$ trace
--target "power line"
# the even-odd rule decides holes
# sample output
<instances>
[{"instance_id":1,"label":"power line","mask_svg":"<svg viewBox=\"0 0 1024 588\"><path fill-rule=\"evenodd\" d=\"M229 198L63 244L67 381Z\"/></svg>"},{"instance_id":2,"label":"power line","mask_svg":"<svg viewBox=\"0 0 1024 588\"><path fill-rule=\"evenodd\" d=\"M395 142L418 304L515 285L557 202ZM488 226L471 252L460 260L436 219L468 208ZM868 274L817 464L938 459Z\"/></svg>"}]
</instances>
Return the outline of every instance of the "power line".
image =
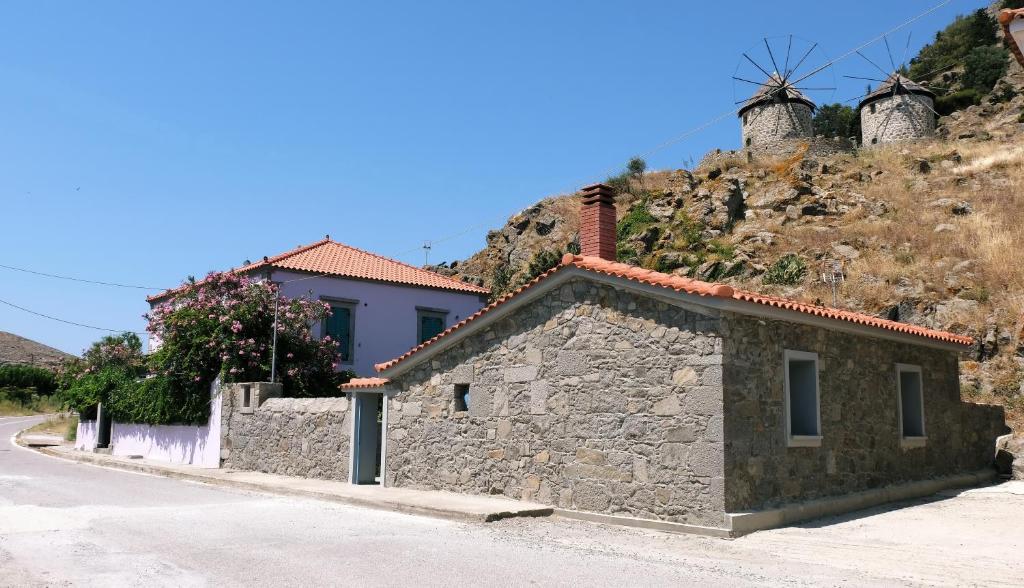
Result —
<instances>
[{"instance_id":1,"label":"power line","mask_svg":"<svg viewBox=\"0 0 1024 588\"><path fill-rule=\"evenodd\" d=\"M122 333L126 332L141 335L148 335L148 333L119 329L113 329L80 323L63 319L28 309L4 300L0 299L0 303L33 315L59 322L75 326L114 333Z\"/></svg>"},{"instance_id":2,"label":"power line","mask_svg":"<svg viewBox=\"0 0 1024 588\"><path fill-rule=\"evenodd\" d=\"M54 274L1 264L0 268L53 278L93 284L118 287L135 289L154 290L166 290L166 288L143 286L101 281Z\"/></svg>"},{"instance_id":3,"label":"power line","mask_svg":"<svg viewBox=\"0 0 1024 588\"><path fill-rule=\"evenodd\" d=\"M953 0L943 0L927 10L903 22L833 59L827 61L822 65L814 69L797 80L793 84L798 83L843 60L886 37L905 28L951 3ZM683 133L668 140L645 152L640 153L640 157L649 157L714 125L731 116L735 116L743 108L742 104L740 107L724 112L701 124ZM437 239L432 239L430 243L435 244L459 237L472 231L482 225L486 225L490 223L480 223L458 233ZM397 256L423 249L421 245L395 254ZM615 173L616 168L612 168L604 175L610 175ZM577 187L584 185L580 183L569 192L575 192Z\"/></svg>"}]
</instances>

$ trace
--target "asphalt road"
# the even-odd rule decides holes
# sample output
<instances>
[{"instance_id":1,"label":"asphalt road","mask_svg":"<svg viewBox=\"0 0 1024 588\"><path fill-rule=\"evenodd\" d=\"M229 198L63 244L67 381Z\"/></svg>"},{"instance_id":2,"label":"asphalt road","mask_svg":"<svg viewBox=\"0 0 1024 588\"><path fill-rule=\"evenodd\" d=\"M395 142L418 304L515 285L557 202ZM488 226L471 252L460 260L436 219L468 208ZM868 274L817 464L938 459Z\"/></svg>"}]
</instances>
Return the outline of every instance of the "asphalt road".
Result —
<instances>
[{"instance_id":1,"label":"asphalt road","mask_svg":"<svg viewBox=\"0 0 1024 588\"><path fill-rule=\"evenodd\" d=\"M733 541L617 528L556 519L512 520L489 524L467 524L302 499L270 496L64 461L10 445L9 437L39 418L0 418L0 586L236 586L309 586L324 585L369 586L550 585L573 586L763 585L1022 584L1024 580L1024 488L953 495L899 509L882 509L857 516L757 534Z\"/></svg>"}]
</instances>

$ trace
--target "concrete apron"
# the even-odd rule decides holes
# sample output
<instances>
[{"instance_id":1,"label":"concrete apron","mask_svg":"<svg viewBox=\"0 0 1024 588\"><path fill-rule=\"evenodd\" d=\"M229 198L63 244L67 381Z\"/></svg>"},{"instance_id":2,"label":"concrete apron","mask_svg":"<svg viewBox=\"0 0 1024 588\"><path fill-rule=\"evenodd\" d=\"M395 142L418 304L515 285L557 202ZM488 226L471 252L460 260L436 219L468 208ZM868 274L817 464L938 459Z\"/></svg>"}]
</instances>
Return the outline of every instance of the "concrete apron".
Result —
<instances>
[{"instance_id":1,"label":"concrete apron","mask_svg":"<svg viewBox=\"0 0 1024 588\"><path fill-rule=\"evenodd\" d=\"M983 470L977 472L894 485L851 494L814 500L786 505L775 509L738 513L726 513L724 527L712 527L562 509L554 509L554 515L580 520L679 533L697 534L716 537L735 538L758 531L776 528L810 520L862 510L883 504L928 496L948 489L969 487L990 483L998 479L995 470Z\"/></svg>"},{"instance_id":2,"label":"concrete apron","mask_svg":"<svg viewBox=\"0 0 1024 588\"><path fill-rule=\"evenodd\" d=\"M845 495L792 504L769 510L726 514L723 528L563 509L510 499L440 492L353 485L340 481L298 478L237 470L213 470L161 464L78 451L62 447L43 447L33 449L50 456L107 467L248 490L325 500L359 506L463 521L490 522L513 517L542 517L552 515L578 520L663 531L729 538L818 518L852 512L892 502L928 496L947 489L980 485L994 481L997 477L994 469L896 485Z\"/></svg>"}]
</instances>

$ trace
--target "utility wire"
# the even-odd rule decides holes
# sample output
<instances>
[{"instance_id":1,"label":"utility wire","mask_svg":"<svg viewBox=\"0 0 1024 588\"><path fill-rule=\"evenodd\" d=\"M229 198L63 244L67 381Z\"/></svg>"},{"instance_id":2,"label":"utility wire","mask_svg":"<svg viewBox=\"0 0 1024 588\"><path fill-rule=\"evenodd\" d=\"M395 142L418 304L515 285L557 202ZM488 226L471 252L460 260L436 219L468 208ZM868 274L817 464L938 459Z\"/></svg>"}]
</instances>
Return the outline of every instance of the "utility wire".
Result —
<instances>
[{"instance_id":1,"label":"utility wire","mask_svg":"<svg viewBox=\"0 0 1024 588\"><path fill-rule=\"evenodd\" d=\"M97 330L115 333L122 333L126 332L141 335L148 335L148 333L119 329L113 329L80 323L63 319L38 312L29 309L12 303L0 298L0 303L33 315L70 325Z\"/></svg>"},{"instance_id":2,"label":"utility wire","mask_svg":"<svg viewBox=\"0 0 1024 588\"><path fill-rule=\"evenodd\" d=\"M93 284L118 287L135 289L154 290L166 290L166 288L143 286L101 281L54 274L1 264L0 268L53 278Z\"/></svg>"},{"instance_id":3,"label":"utility wire","mask_svg":"<svg viewBox=\"0 0 1024 588\"><path fill-rule=\"evenodd\" d=\"M845 59L867 47L903 29L950 4L953 0L943 0L927 10L899 24L835 58L828 61L791 83L798 83ZM649 157L698 133L716 124L729 117L737 115L743 106L722 113L709 120L670 139L645 152L640 153L640 157ZM476 225L459 233L436 239L429 240L433 245L464 235L481 225ZM396 254L400 255L421 249L419 246ZM612 168L606 175L614 174L617 168ZM584 184L578 184L577 188ZM569 192L575 192L575 188Z\"/></svg>"}]
</instances>

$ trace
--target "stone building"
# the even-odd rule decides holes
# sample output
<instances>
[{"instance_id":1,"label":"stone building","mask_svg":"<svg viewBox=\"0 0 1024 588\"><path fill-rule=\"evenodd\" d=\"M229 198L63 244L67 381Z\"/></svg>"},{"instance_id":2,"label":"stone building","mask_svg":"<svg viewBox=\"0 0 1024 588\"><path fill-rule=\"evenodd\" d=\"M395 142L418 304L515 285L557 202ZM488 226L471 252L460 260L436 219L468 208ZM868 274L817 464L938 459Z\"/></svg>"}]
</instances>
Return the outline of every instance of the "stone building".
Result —
<instances>
[{"instance_id":1,"label":"stone building","mask_svg":"<svg viewBox=\"0 0 1024 588\"><path fill-rule=\"evenodd\" d=\"M810 140L813 136L812 116L816 105L799 91L791 86L775 72L765 82L744 104L738 112L741 124L743 148L769 149L783 143L804 139Z\"/></svg>"},{"instance_id":2,"label":"stone building","mask_svg":"<svg viewBox=\"0 0 1024 588\"><path fill-rule=\"evenodd\" d=\"M836 309L776 298L615 262L615 209L608 187L599 184L585 190L581 220L581 256L566 255L557 267L399 357L376 366L380 377L357 379L341 387L346 398L303 400L274 398L272 390L239 391L240 384L225 392L221 436L221 458L232 467L388 486L504 496L547 504L562 515L729 536L990 479L996 437L1006 431L1002 408L961 402L957 356L971 346L971 338Z\"/></svg>"},{"instance_id":3,"label":"stone building","mask_svg":"<svg viewBox=\"0 0 1024 588\"><path fill-rule=\"evenodd\" d=\"M934 108L934 93L904 76L894 73L887 78L877 89L866 96L858 106L862 131L862 143L867 146L924 138L934 135L936 123Z\"/></svg>"}]
</instances>

